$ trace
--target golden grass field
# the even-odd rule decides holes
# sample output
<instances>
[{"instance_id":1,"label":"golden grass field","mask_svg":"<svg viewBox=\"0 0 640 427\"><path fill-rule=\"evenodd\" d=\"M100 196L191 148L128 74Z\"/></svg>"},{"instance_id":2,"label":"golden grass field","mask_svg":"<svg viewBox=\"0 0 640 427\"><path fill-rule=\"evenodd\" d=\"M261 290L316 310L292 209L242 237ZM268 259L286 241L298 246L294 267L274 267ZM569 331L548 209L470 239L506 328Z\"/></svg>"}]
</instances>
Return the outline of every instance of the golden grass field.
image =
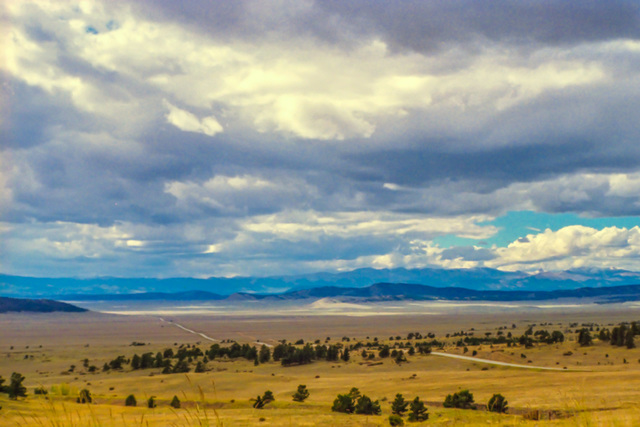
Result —
<instances>
[{"instance_id":1,"label":"golden grass field","mask_svg":"<svg viewBox=\"0 0 640 427\"><path fill-rule=\"evenodd\" d=\"M212 343L152 316L119 316L96 313L66 314L0 314L0 375L7 380L13 371L23 373L29 396L13 401L0 393L0 425L15 426L148 426L247 426L368 426L389 425L390 403L398 392L408 400L418 396L429 406L429 420L419 425L530 425L629 426L640 425L640 349L617 348L594 339L594 346L578 347L573 333L567 333L570 322L595 322L603 326L638 319L638 310L613 306L593 313L561 310L490 314L484 313L429 316L277 316L170 316L173 321L217 339L232 339L244 344L260 340L272 344L278 339L314 341L328 337L336 343L344 336L363 341L375 337L387 341L390 336L432 332L443 339L445 334L474 328L477 336L506 325L518 337L529 324L552 323L541 328L563 331L568 340L558 345L540 345L528 350L521 347L492 346L469 347L478 351L477 358L549 367L566 367L572 371L543 371L504 367L428 355L408 356L408 363L398 364L388 357L375 367L364 364L359 352L353 352L350 362L317 361L309 365L286 367L274 361L257 366L247 360L212 360L206 373L160 374L160 369L130 370L90 373L82 366L85 358L98 367L119 355L161 351L176 344L197 344L205 350ZM478 403L485 405L494 392L503 394L509 402L510 414L501 415L479 410L444 409L441 404L447 394L469 388ZM379 416L349 415L330 412L331 404L338 393L344 393L357 386L362 393L380 401L383 414ZM261 410L254 409L250 400L267 390L273 391L276 400ZM303 403L293 402L291 396L299 384L306 384L311 396ZM74 402L82 388L90 389L95 403L88 405ZM554 419L541 421L525 420L523 414L537 409L544 418L552 411ZM124 407L124 399L131 393L138 399L138 407ZM182 409L172 409L168 403L175 394L182 402ZM34 395L34 388L42 386L50 392L47 397ZM153 409L146 408L146 399L155 395L158 406ZM462 351L451 344L445 351L462 355ZM133 341L148 343L140 347L129 346ZM74 372L68 373L70 365L76 365Z\"/></svg>"}]
</instances>

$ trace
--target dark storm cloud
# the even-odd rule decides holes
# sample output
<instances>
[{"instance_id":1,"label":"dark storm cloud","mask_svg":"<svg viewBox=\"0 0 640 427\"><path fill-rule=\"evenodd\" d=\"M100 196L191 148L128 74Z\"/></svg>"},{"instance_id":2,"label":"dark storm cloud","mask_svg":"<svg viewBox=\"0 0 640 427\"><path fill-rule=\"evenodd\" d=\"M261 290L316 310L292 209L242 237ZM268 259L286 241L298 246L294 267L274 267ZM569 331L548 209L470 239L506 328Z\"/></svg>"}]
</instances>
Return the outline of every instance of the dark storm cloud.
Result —
<instances>
[{"instance_id":1,"label":"dark storm cloud","mask_svg":"<svg viewBox=\"0 0 640 427\"><path fill-rule=\"evenodd\" d=\"M292 37L299 35L311 36L327 42L348 44L359 43L363 37L380 38L397 49L428 52L455 44L461 44L472 50L480 47L483 42L489 41L517 46L542 45L567 45L622 38L636 39L640 37L640 5L635 1L566 1L562 0L528 1L503 0L487 2L468 0L430 1L373 1L359 0L351 1L330 0L309 2L255 2L251 1L215 2L195 1L187 5L173 1L145 2L140 12L191 25L196 24L204 31L221 38Z\"/></svg>"}]
</instances>

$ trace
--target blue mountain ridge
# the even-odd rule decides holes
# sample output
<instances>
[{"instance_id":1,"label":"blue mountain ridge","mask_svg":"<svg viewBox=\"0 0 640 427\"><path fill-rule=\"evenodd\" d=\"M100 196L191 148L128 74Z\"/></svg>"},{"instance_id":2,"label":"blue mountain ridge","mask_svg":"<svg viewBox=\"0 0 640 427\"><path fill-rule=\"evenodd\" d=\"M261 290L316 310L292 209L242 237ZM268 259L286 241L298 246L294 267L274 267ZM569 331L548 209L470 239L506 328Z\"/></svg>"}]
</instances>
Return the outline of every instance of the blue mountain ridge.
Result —
<instances>
[{"instance_id":1,"label":"blue mountain ridge","mask_svg":"<svg viewBox=\"0 0 640 427\"><path fill-rule=\"evenodd\" d=\"M290 291L302 291L319 287L362 288L379 283L409 283L443 288L458 287L474 290L515 290L540 291L632 285L640 283L640 273L617 269L578 269L556 272L541 272L534 274L522 272L508 272L487 268L465 269L439 269L435 268L415 269L380 269L364 268L346 272L264 277L242 277L226 278L212 277L207 279L191 278L123 278L109 277L87 278L41 278L20 276L0 275L0 295L15 297L33 297L44 296L53 297L72 294L89 295L105 294L170 293L192 291L203 291L224 296L239 293L279 294Z\"/></svg>"}]
</instances>

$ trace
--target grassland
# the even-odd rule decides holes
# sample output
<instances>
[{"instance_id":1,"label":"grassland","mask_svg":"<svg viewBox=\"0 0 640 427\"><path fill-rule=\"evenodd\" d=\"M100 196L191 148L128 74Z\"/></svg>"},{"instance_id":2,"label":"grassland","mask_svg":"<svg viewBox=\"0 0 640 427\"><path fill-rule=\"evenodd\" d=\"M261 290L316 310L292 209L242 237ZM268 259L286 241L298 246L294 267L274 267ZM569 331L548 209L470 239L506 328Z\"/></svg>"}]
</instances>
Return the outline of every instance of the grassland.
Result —
<instances>
[{"instance_id":1,"label":"grassland","mask_svg":"<svg viewBox=\"0 0 640 427\"><path fill-rule=\"evenodd\" d=\"M352 343L374 339L393 344L388 337L405 336L410 332L433 333L446 342L445 352L463 354L445 334L472 328L477 336L504 327L517 336L533 323L539 328L564 331L567 339L562 344L536 345L532 348L483 345L469 348L477 351L477 358L548 367L566 367L572 370L554 372L501 367L428 355L408 356L408 363L396 364L391 357L367 363L356 351L348 362L318 361L308 365L285 367L274 361L257 366L243 359L209 361L207 373L161 374L160 369L130 370L89 373L83 365L84 359L99 367L116 356L159 351L184 344L208 348L211 342L152 316L119 316L94 313L29 315L22 314L0 315L0 374L6 379L15 371L24 374L29 396L15 401L0 393L0 425L23 426L148 425L152 426L223 425L366 426L389 425L390 402L398 392L408 399L418 396L428 404L430 418L423 425L536 425L633 426L640 420L640 349L619 348L595 340L593 346L579 347L571 323L609 325L637 319L638 309L623 310L612 305L609 310L582 312L562 310L490 314L482 313L430 316L245 316L175 316L170 319L215 339L230 339L242 343L264 342L274 344L279 339L338 342L348 336ZM447 394L469 388L478 403L485 404L494 393L502 393L509 401L510 413L501 415L479 410L446 409L441 404ZM381 402L382 416L349 415L330 412L331 404L338 393L344 393L357 386L361 392ZM276 400L261 410L252 408L252 399L267 390L273 391ZM304 403L293 402L291 396L299 384L305 384L312 394ZM95 400L90 406L75 403L79 391L89 388ZM529 421L522 416L537 410L544 419L551 414L551 420ZM136 408L123 406L127 395L134 394L139 402ZM181 409L173 409L168 404L175 394L182 402ZM146 400L153 395L158 405L155 409L146 408ZM34 389L41 386L50 392L46 397L33 394ZM145 346L130 346L133 341Z\"/></svg>"}]
</instances>

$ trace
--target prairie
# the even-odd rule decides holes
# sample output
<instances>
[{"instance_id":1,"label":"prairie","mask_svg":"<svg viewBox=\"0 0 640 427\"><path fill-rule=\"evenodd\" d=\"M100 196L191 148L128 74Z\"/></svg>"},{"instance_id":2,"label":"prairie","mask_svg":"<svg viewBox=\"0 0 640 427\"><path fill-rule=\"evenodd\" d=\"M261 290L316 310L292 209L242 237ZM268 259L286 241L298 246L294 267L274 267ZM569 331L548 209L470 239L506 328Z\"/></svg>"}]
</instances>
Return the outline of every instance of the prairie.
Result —
<instances>
[{"instance_id":1,"label":"prairie","mask_svg":"<svg viewBox=\"0 0 640 427\"><path fill-rule=\"evenodd\" d=\"M430 314L345 315L335 311L330 315L279 314L276 310L264 314L173 314L169 316L145 315L116 315L91 312L74 314L6 314L0 316L0 375L7 380L14 371L24 375L28 396L14 401L0 393L0 424L58 426L115 425L222 425L233 426L256 425L343 425L364 426L389 425L390 403L399 392L409 401L418 395L428 406L430 417L423 425L537 425L540 421L524 419L534 411L550 425L593 425L630 426L640 420L640 348L615 347L595 339L592 346L582 347L576 342L575 330L584 324L611 327L619 322L637 320L638 307L611 305L586 310L561 308L538 310L459 310ZM470 356L473 349L477 358L534 366L568 368L557 372L515 368L415 353L399 364L392 358L363 359L359 351L352 351L350 361L318 361L305 365L285 367L273 361L257 365L243 358L210 360L204 373L160 374L160 368L133 370L126 364L123 370L102 371L103 364L122 354L128 359L137 354L194 345L205 350L215 342L181 328L177 324L215 340L230 340L253 345L257 342L275 345L278 340L353 344L357 342L412 343L406 337L409 332L431 333L446 343L443 352ZM518 336L535 323L534 329L561 330L567 339L562 343L524 346L489 345L469 346L467 354L449 334L472 329L475 336L502 331ZM507 414L496 414L485 411L442 408L445 395L469 388L478 404L484 405L495 392L506 396L510 408ZM348 392L353 387L380 403L382 415L349 415L330 411L335 395ZM272 390L276 400L261 409L254 409L252 400L267 390ZM306 385L311 395L303 402L293 402L291 397L300 383ZM75 401L81 389L89 389L95 401L91 404L79 404ZM125 398L132 393L137 398L137 407L124 407ZM174 395L182 402L180 410L168 406ZM153 395L158 407L147 408L147 399ZM46 396L33 394L37 386L49 391ZM85 365L100 368L91 374Z\"/></svg>"}]
</instances>

